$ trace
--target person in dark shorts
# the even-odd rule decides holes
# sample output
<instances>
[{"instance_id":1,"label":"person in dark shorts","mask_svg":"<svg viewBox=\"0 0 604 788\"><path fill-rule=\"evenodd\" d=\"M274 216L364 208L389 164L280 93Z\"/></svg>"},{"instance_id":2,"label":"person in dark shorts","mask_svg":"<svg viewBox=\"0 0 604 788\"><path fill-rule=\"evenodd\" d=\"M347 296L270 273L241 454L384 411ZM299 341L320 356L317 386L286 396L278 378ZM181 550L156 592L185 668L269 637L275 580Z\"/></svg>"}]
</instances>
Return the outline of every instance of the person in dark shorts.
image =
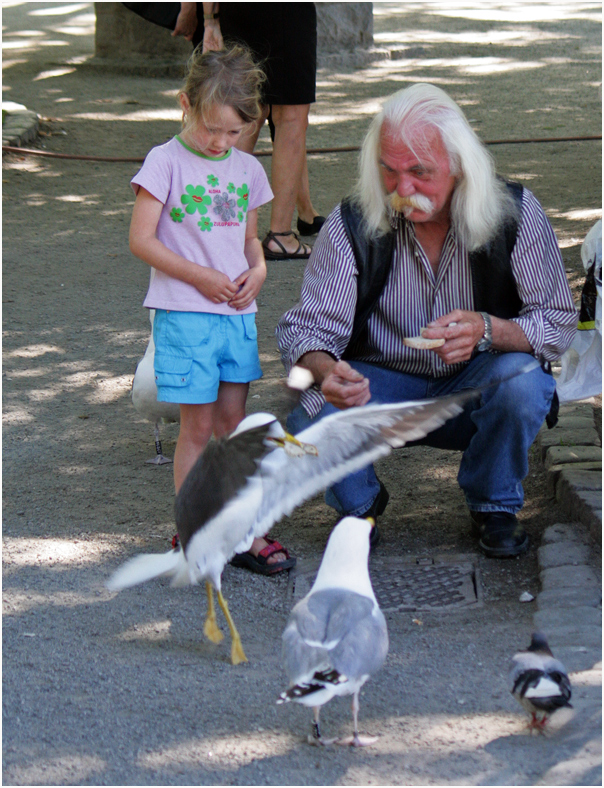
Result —
<instances>
[{"instance_id":1,"label":"person in dark shorts","mask_svg":"<svg viewBox=\"0 0 604 788\"><path fill-rule=\"evenodd\" d=\"M297 230L301 235L315 235L326 219L318 214L311 202L306 155L306 134L310 104L315 101L317 36L315 3L183 3L174 33L188 38L195 46L203 42L204 49L221 49L225 44L242 43L249 48L267 75L263 91L264 111L255 131L241 138L238 148L249 153L253 151L262 125L268 118L273 144L271 184L275 196L271 208L270 229L263 242L265 258L279 260L309 257L311 248L291 229L295 207L298 212Z\"/></svg>"}]
</instances>

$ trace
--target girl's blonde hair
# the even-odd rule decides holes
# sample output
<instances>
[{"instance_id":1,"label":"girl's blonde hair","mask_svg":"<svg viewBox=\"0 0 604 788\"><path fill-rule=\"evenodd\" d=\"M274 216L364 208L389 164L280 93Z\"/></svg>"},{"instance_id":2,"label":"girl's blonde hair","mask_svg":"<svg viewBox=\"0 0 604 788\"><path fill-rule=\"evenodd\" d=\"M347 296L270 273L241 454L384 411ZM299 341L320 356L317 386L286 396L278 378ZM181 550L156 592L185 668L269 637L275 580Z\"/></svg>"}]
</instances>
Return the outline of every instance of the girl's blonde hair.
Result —
<instances>
[{"instance_id":1,"label":"girl's blonde hair","mask_svg":"<svg viewBox=\"0 0 604 788\"><path fill-rule=\"evenodd\" d=\"M213 105L227 105L233 108L244 122L250 124L258 120L262 115L261 100L261 87L266 78L264 72L255 62L248 48L237 45L224 50L202 52L201 46L196 48L188 62L185 84L177 95L187 94L191 110L191 117L183 118L183 127L201 120L206 121Z\"/></svg>"}]
</instances>

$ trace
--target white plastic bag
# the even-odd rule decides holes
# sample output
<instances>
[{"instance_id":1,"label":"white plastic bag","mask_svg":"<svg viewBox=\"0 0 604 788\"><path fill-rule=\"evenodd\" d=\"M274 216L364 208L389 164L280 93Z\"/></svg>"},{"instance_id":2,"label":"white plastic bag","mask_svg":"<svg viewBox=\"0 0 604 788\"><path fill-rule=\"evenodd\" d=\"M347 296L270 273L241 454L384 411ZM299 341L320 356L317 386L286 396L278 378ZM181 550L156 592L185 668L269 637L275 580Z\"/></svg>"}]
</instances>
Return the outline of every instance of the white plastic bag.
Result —
<instances>
[{"instance_id":1,"label":"white plastic bag","mask_svg":"<svg viewBox=\"0 0 604 788\"><path fill-rule=\"evenodd\" d=\"M560 403L584 399L600 394L602 390L602 223L600 219L591 229L585 239L581 251L582 260L586 273L586 280L583 290L578 330L571 345L561 358L561 371L555 383Z\"/></svg>"}]
</instances>

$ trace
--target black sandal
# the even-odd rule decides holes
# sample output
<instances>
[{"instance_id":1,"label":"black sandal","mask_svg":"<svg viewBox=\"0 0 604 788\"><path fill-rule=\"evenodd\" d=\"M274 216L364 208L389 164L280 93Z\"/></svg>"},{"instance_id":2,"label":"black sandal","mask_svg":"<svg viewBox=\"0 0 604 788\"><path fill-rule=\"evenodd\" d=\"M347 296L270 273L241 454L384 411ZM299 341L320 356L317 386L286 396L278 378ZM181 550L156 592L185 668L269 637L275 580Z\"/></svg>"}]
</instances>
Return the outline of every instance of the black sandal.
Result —
<instances>
[{"instance_id":1,"label":"black sandal","mask_svg":"<svg viewBox=\"0 0 604 788\"><path fill-rule=\"evenodd\" d=\"M307 245L302 243L298 235L294 231L276 233L269 231L262 243L262 245L266 259L275 260L300 259L309 259L311 252L311 248ZM298 242L298 248L293 252L289 252L278 239L277 236L288 236L292 234ZM268 247L268 241L274 241L278 245L282 251L278 252L274 251Z\"/></svg>"}]
</instances>

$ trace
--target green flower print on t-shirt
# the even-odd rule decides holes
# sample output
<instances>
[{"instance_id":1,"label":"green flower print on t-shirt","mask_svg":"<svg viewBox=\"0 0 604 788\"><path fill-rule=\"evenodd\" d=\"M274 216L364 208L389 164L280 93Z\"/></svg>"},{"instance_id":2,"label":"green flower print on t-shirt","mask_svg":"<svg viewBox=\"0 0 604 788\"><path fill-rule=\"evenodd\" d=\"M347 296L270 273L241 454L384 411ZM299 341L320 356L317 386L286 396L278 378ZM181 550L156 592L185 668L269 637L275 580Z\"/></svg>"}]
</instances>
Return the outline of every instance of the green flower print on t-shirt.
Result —
<instances>
[{"instance_id":1,"label":"green flower print on t-shirt","mask_svg":"<svg viewBox=\"0 0 604 788\"><path fill-rule=\"evenodd\" d=\"M181 223L185 217L185 213L181 208L173 207L170 212L169 217L175 222Z\"/></svg>"},{"instance_id":2,"label":"green flower print on t-shirt","mask_svg":"<svg viewBox=\"0 0 604 788\"><path fill-rule=\"evenodd\" d=\"M187 185L185 188L186 194L181 195L181 201L184 206L185 204L185 209L188 214L193 214L197 211L202 215L207 213L207 206L211 204L211 197L205 194L206 188L200 185L194 187L193 185Z\"/></svg>"},{"instance_id":3,"label":"green flower print on t-shirt","mask_svg":"<svg viewBox=\"0 0 604 788\"><path fill-rule=\"evenodd\" d=\"M197 223L201 231L211 231L213 224L209 217L204 217Z\"/></svg>"},{"instance_id":4,"label":"green flower print on t-shirt","mask_svg":"<svg viewBox=\"0 0 604 788\"><path fill-rule=\"evenodd\" d=\"M237 219L241 224L244 220L244 215L240 210L237 215Z\"/></svg>"},{"instance_id":5,"label":"green flower print on t-shirt","mask_svg":"<svg viewBox=\"0 0 604 788\"><path fill-rule=\"evenodd\" d=\"M227 186L227 191L232 194L234 191L235 193L235 186L231 181Z\"/></svg>"},{"instance_id":6,"label":"green flower print on t-shirt","mask_svg":"<svg viewBox=\"0 0 604 788\"><path fill-rule=\"evenodd\" d=\"M247 211L249 195L249 190L247 184L243 184L241 187L236 190L236 192L239 198L237 201L237 205L241 208L243 212Z\"/></svg>"},{"instance_id":7,"label":"green flower print on t-shirt","mask_svg":"<svg viewBox=\"0 0 604 788\"><path fill-rule=\"evenodd\" d=\"M218 177L212 174L209 174L207 178L207 182L210 186L215 187L218 185L219 181Z\"/></svg>"}]
</instances>

